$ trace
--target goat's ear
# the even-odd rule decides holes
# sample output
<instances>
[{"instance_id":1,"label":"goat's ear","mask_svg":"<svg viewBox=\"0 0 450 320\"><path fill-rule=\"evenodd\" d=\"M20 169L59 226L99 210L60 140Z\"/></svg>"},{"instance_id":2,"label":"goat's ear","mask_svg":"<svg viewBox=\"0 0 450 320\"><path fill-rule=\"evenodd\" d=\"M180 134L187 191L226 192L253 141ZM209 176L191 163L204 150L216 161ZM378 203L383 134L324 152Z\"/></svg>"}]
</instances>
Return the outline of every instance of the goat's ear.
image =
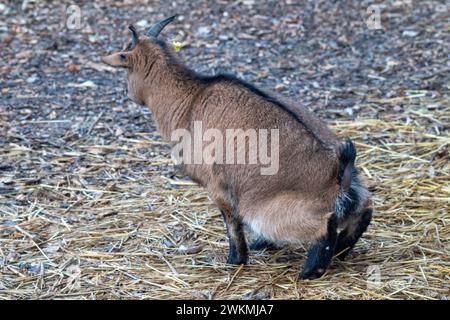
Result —
<instances>
[{"instance_id":1,"label":"goat's ear","mask_svg":"<svg viewBox=\"0 0 450 320\"><path fill-rule=\"evenodd\" d=\"M106 56L102 57L102 61L107 64L114 67L129 67L130 65L129 53L123 52L118 52L120 53L116 53Z\"/></svg>"}]
</instances>

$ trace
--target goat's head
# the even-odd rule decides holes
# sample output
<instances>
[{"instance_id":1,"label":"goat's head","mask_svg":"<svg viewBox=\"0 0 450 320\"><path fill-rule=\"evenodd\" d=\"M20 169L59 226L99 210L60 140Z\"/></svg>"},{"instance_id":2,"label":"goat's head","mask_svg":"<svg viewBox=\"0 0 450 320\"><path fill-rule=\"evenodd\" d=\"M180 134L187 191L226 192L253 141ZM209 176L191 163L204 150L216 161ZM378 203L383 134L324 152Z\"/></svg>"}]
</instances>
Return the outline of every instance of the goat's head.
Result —
<instances>
[{"instance_id":1,"label":"goat's head","mask_svg":"<svg viewBox=\"0 0 450 320\"><path fill-rule=\"evenodd\" d=\"M128 69L128 94L130 99L139 104L144 104L143 88L146 81L151 81L148 77L153 66L160 60L164 59L165 55L164 48L164 43L157 39L158 36L165 26L172 22L176 16L175 15L158 22L151 27L141 38L134 27L129 25L129 29L132 35L132 39L122 51L103 57L102 61L107 64L114 67L122 67Z\"/></svg>"}]
</instances>

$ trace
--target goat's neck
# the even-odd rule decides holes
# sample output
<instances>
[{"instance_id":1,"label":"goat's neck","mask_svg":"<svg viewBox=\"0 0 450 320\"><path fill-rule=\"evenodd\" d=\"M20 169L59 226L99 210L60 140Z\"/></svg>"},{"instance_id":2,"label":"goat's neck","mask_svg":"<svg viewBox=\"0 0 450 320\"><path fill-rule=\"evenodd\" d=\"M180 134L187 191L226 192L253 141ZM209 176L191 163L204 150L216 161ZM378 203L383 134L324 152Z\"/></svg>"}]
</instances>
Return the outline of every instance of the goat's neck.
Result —
<instances>
[{"instance_id":1,"label":"goat's neck","mask_svg":"<svg viewBox=\"0 0 450 320\"><path fill-rule=\"evenodd\" d=\"M199 88L199 83L183 66L164 66L164 69L158 68L150 75L151 79L146 84L143 89L144 102L151 110L159 131L165 140L169 140L173 130L181 128L187 128L187 122L193 106L192 102L195 94Z\"/></svg>"}]
</instances>

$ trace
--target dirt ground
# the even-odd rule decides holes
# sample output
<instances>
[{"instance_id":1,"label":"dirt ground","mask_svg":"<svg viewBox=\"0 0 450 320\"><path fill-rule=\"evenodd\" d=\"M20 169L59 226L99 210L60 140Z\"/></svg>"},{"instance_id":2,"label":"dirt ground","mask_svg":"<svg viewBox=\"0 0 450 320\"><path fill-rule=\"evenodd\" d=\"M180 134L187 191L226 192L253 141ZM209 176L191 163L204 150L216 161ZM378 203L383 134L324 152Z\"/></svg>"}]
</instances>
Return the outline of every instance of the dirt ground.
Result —
<instances>
[{"instance_id":1,"label":"dirt ground","mask_svg":"<svg viewBox=\"0 0 450 320\"><path fill-rule=\"evenodd\" d=\"M0 299L411 299L450 299L450 172L449 168L450 78L450 12L447 1L412 0L394 1L129 1L76 1L81 14L77 25L75 1L3 1L0 5L0 217ZM326 120L339 136L351 136L359 151L357 163L374 194L376 212L372 224L346 262L335 261L323 278L312 281L296 281L305 257L305 247L251 253L249 265L238 267L225 265L228 243L220 213L201 188L174 171L167 148L155 129L150 111L127 100L124 70L111 69L100 62L101 55L120 49L130 40L127 26L132 23L141 31L159 19L178 13L178 19L163 31L162 38L183 43L179 56L192 68L205 74L232 73L265 89L289 97ZM372 29L370 17L379 9L381 29Z\"/></svg>"}]
</instances>

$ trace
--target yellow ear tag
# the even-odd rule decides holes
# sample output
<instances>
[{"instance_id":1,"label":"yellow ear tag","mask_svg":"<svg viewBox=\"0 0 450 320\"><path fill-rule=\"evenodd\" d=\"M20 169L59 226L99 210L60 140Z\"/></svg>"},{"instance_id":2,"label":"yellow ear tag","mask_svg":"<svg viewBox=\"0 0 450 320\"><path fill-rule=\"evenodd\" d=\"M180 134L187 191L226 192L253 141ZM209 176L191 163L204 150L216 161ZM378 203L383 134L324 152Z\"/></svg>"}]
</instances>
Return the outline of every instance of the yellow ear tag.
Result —
<instances>
[{"instance_id":1,"label":"yellow ear tag","mask_svg":"<svg viewBox=\"0 0 450 320\"><path fill-rule=\"evenodd\" d=\"M173 41L173 45L175 50L177 53L181 50L183 46L182 43L181 43L177 41Z\"/></svg>"}]
</instances>

